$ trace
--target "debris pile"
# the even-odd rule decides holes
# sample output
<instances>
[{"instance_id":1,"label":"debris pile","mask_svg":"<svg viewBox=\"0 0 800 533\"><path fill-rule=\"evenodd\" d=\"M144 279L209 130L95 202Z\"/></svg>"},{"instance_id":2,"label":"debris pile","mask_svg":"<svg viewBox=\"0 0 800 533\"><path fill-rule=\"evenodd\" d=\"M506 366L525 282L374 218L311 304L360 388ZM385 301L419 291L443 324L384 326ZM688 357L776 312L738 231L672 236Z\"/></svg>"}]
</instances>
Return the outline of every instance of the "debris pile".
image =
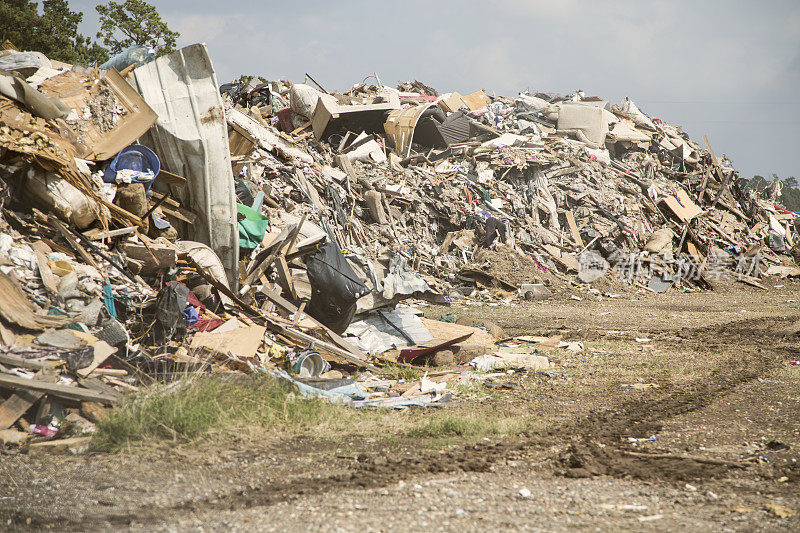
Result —
<instances>
[{"instance_id":1,"label":"debris pile","mask_svg":"<svg viewBox=\"0 0 800 533\"><path fill-rule=\"evenodd\" d=\"M551 363L534 348L539 338L503 339L491 324L460 324L423 317L419 307L461 300L516 305L519 300L551 298L581 288L655 292L707 290L725 273L760 289L763 275L798 275L795 215L749 189L725 157L717 158L706 139L701 147L677 127L647 115L627 98L618 105L579 91L566 96L543 93L496 96L484 92L442 94L418 81L397 86L361 83L342 93L329 93L310 77L303 83L252 80L219 87L205 45L192 45L160 58L120 55L109 69L61 64L36 53L18 52L8 42L0 54L0 173L3 190L0 244L0 431L16 424L25 434L62 435L69 419L88 431L98 412L141 384L177 379L189 372L267 372L296 384L301 393L321 395L357 406L439 405L447 401L447 382L492 378L484 372L507 367L546 370ZM386 377L385 364L414 366L425 362L448 368L407 383ZM358 382L347 377L359 368Z\"/></svg>"}]
</instances>

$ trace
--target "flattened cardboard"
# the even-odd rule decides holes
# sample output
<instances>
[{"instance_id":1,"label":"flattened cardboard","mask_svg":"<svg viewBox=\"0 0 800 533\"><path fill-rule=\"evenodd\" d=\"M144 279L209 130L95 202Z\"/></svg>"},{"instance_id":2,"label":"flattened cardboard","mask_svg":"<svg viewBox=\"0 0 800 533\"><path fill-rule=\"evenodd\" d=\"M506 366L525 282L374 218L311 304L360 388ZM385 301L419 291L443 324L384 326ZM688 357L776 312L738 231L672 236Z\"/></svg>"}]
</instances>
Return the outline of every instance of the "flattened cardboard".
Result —
<instances>
[{"instance_id":1,"label":"flattened cardboard","mask_svg":"<svg viewBox=\"0 0 800 533\"><path fill-rule=\"evenodd\" d=\"M229 351L239 357L249 358L254 357L263 340L266 329L264 326L249 326L221 333L209 332L202 332L196 333L192 339L191 348L197 348L204 347L224 354Z\"/></svg>"},{"instance_id":2,"label":"flattened cardboard","mask_svg":"<svg viewBox=\"0 0 800 533\"><path fill-rule=\"evenodd\" d=\"M470 109L474 111L486 107L490 102L489 97L481 90L480 90L469 95L462 97L464 102Z\"/></svg>"},{"instance_id":3,"label":"flattened cardboard","mask_svg":"<svg viewBox=\"0 0 800 533\"><path fill-rule=\"evenodd\" d=\"M702 212L701 208L694 203L685 191L679 189L676 191L677 197L670 195L661 200L680 220L686 222L691 220Z\"/></svg>"},{"instance_id":4,"label":"flattened cardboard","mask_svg":"<svg viewBox=\"0 0 800 533\"><path fill-rule=\"evenodd\" d=\"M454 92L447 98L439 101L439 106L447 112L454 113L459 110L466 105L464 100L458 92Z\"/></svg>"}]
</instances>

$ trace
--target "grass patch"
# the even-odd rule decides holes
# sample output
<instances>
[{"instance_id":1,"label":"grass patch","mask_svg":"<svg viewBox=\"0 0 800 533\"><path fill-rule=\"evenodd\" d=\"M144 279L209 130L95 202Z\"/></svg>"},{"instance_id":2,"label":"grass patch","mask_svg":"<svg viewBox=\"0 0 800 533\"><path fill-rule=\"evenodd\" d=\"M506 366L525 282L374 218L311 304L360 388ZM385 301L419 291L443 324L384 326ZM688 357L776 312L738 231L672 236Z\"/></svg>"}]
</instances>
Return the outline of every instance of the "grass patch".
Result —
<instances>
[{"instance_id":1,"label":"grass patch","mask_svg":"<svg viewBox=\"0 0 800 533\"><path fill-rule=\"evenodd\" d=\"M382 378L390 380L397 380L414 381L419 379L423 376L423 371L417 368L408 366L388 364L382 368L380 374Z\"/></svg>"},{"instance_id":2,"label":"grass patch","mask_svg":"<svg viewBox=\"0 0 800 533\"><path fill-rule=\"evenodd\" d=\"M463 411L456 407L444 410L413 410L402 412L386 409L370 409L358 410L330 403L322 399L301 397L292 386L269 377L229 377L210 375L183 380L166 386L160 385L145 389L130 397L99 423L91 445L94 450L112 452L137 444L165 441L185 443L219 435L226 439L252 434L263 440L264 436L307 436L334 441L357 437L371 437L387 442L400 442L410 438L415 441L459 438L470 439L523 433L529 428L527 417L495 416Z\"/></svg>"},{"instance_id":3,"label":"grass patch","mask_svg":"<svg viewBox=\"0 0 800 533\"><path fill-rule=\"evenodd\" d=\"M278 426L290 426L300 429L321 424L350 414L343 408L318 399L307 399L296 396L291 387L274 379L262 377L228 380L215 376L202 376L197 378L151 388L129 399L98 424L97 433L93 440L93 447L98 450L113 451L131 443L150 440L190 441L215 429L225 430L238 425L251 425L267 428Z\"/></svg>"},{"instance_id":4,"label":"grass patch","mask_svg":"<svg viewBox=\"0 0 800 533\"><path fill-rule=\"evenodd\" d=\"M530 421L525 417L499 418L492 418L475 414L458 414L446 413L439 416L430 418L407 431L408 436L415 438L427 438L440 439L452 437L484 437L493 436L516 435L524 433L529 429Z\"/></svg>"}]
</instances>

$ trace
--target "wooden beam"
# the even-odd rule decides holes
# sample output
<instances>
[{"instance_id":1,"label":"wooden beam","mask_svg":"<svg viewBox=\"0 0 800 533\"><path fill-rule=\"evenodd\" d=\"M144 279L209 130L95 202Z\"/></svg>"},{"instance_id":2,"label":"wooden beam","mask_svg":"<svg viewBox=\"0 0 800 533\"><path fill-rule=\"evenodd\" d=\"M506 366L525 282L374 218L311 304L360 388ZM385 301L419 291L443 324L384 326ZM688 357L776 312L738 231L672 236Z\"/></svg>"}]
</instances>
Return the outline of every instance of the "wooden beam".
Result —
<instances>
[{"instance_id":1,"label":"wooden beam","mask_svg":"<svg viewBox=\"0 0 800 533\"><path fill-rule=\"evenodd\" d=\"M262 317L273 329L277 329L282 334L291 333L303 342L313 341L322 344L328 344L309 335L289 329L267 316L260 310L248 304L227 287L206 273L202 267L189 256L188 261L202 277L218 290L230 298L243 309L254 315ZM325 332L335 344L342 347L328 345L337 351L329 350L343 358L349 358L348 361L361 366L372 366L364 361L367 355L351 345L343 338L312 317L306 316L318 327L324 330ZM266 297L277 305L292 313L298 311L297 307L280 296L273 293L266 293Z\"/></svg>"},{"instance_id":2,"label":"wooden beam","mask_svg":"<svg viewBox=\"0 0 800 533\"><path fill-rule=\"evenodd\" d=\"M163 169L161 169L159 174L155 177L160 181L168 185L173 185L181 187L185 186L187 182L187 178L167 171Z\"/></svg>"},{"instance_id":3,"label":"wooden beam","mask_svg":"<svg viewBox=\"0 0 800 533\"><path fill-rule=\"evenodd\" d=\"M290 270L285 257L282 253L276 258L275 263L279 281L283 289L290 295L293 300L298 300L298 298L293 282Z\"/></svg>"},{"instance_id":4,"label":"wooden beam","mask_svg":"<svg viewBox=\"0 0 800 533\"><path fill-rule=\"evenodd\" d=\"M739 281L752 286L758 288L762 290L768 290L768 288L761 284L757 282L755 278L740 273L737 277L738 281Z\"/></svg>"},{"instance_id":5,"label":"wooden beam","mask_svg":"<svg viewBox=\"0 0 800 533\"><path fill-rule=\"evenodd\" d=\"M294 317L292 320L293 323L296 324L298 323L302 315L306 305L306 301L302 301L300 306L297 312L295 314L294 312Z\"/></svg>"},{"instance_id":6,"label":"wooden beam","mask_svg":"<svg viewBox=\"0 0 800 533\"><path fill-rule=\"evenodd\" d=\"M335 344L346 351L355 356L364 359L368 356L362 351L337 334L313 317L306 313L305 317L318 327L324 329L326 333ZM298 308L279 294L275 294L278 291L265 294L268 300L272 301L275 305L283 309L290 314L298 312Z\"/></svg>"},{"instance_id":7,"label":"wooden beam","mask_svg":"<svg viewBox=\"0 0 800 533\"><path fill-rule=\"evenodd\" d=\"M565 215L568 225L574 241L579 247L583 248L584 244L581 237L575 221L574 216L571 210L566 210Z\"/></svg>"},{"instance_id":8,"label":"wooden beam","mask_svg":"<svg viewBox=\"0 0 800 533\"><path fill-rule=\"evenodd\" d=\"M54 227L60 232L62 236L79 255L90 265L95 268L99 272L103 273L99 266L94 259L73 237L64 225L54 217L50 217L49 220Z\"/></svg>"},{"instance_id":9,"label":"wooden beam","mask_svg":"<svg viewBox=\"0 0 800 533\"><path fill-rule=\"evenodd\" d=\"M326 206L322 201L315 187L306 177L304 173L301 169L297 168L295 170L295 175L302 187L306 189L306 193L314 206L321 210L324 210Z\"/></svg>"},{"instance_id":10,"label":"wooden beam","mask_svg":"<svg viewBox=\"0 0 800 533\"><path fill-rule=\"evenodd\" d=\"M311 126L312 122L313 121L309 120L301 126L297 128L296 128L289 133L293 136L297 135L304 130Z\"/></svg>"},{"instance_id":11,"label":"wooden beam","mask_svg":"<svg viewBox=\"0 0 800 533\"><path fill-rule=\"evenodd\" d=\"M44 394L43 392L22 390L15 393L0 405L0 431L10 427L32 407Z\"/></svg>"},{"instance_id":12,"label":"wooden beam","mask_svg":"<svg viewBox=\"0 0 800 533\"><path fill-rule=\"evenodd\" d=\"M334 161L339 168L344 171L353 182L357 182L358 177L356 172L352 164L348 158L344 155L334 155Z\"/></svg>"},{"instance_id":13,"label":"wooden beam","mask_svg":"<svg viewBox=\"0 0 800 533\"><path fill-rule=\"evenodd\" d=\"M698 205L702 207L702 204L706 190L710 177L710 170L707 169L705 173L703 181L701 185L701 190L698 197Z\"/></svg>"},{"instance_id":14,"label":"wooden beam","mask_svg":"<svg viewBox=\"0 0 800 533\"><path fill-rule=\"evenodd\" d=\"M263 274L278 254L281 248L287 243L290 238L290 231L288 228L284 228L272 244L267 248L272 247L272 250L266 258L254 267L245 279L244 284L246 286L252 285L256 278Z\"/></svg>"},{"instance_id":15,"label":"wooden beam","mask_svg":"<svg viewBox=\"0 0 800 533\"><path fill-rule=\"evenodd\" d=\"M51 365L30 359L26 359L6 354L0 354L0 363L15 367L26 368L32 370L49 370L55 368Z\"/></svg>"},{"instance_id":16,"label":"wooden beam","mask_svg":"<svg viewBox=\"0 0 800 533\"><path fill-rule=\"evenodd\" d=\"M298 225L291 232L288 246L286 250L286 254L291 253L291 251L296 242L303 225L305 222L307 216L308 215L304 213Z\"/></svg>"},{"instance_id":17,"label":"wooden beam","mask_svg":"<svg viewBox=\"0 0 800 533\"><path fill-rule=\"evenodd\" d=\"M315 347L319 350L340 358L347 362L363 368L377 369L372 364L367 362L352 355L346 351L318 339L302 332L286 327L282 327L281 334L300 344L314 343Z\"/></svg>"},{"instance_id":18,"label":"wooden beam","mask_svg":"<svg viewBox=\"0 0 800 533\"><path fill-rule=\"evenodd\" d=\"M710 209L713 209L720 200L729 183L730 180L734 173L730 172L727 176L723 175L721 168L706 136L703 136L704 141L711 157L712 163L716 172L718 179L722 185L711 205ZM736 213L735 214L740 215Z\"/></svg>"},{"instance_id":19,"label":"wooden beam","mask_svg":"<svg viewBox=\"0 0 800 533\"><path fill-rule=\"evenodd\" d=\"M193 225L197 220L197 216L191 211L185 208L178 202L168 197L167 198L160 207L162 212L165 214L173 217ZM150 195L157 200L159 200L166 196L158 192L151 190Z\"/></svg>"},{"instance_id":20,"label":"wooden beam","mask_svg":"<svg viewBox=\"0 0 800 533\"><path fill-rule=\"evenodd\" d=\"M298 224L290 230L288 228L284 228L275 241L277 243L272 251L265 260L260 263L246 278L245 285L252 285L255 279L261 275L271 265L275 258L281 255L281 251L288 242L290 249L294 244L306 218L305 213Z\"/></svg>"},{"instance_id":21,"label":"wooden beam","mask_svg":"<svg viewBox=\"0 0 800 533\"><path fill-rule=\"evenodd\" d=\"M127 227L114 230L100 232L94 235L88 235L84 234L84 238L85 237L92 240L102 240L107 238L111 238L136 233L137 227L133 226L129 226L131 227Z\"/></svg>"},{"instance_id":22,"label":"wooden beam","mask_svg":"<svg viewBox=\"0 0 800 533\"><path fill-rule=\"evenodd\" d=\"M58 397L76 401L93 401L106 404L112 404L118 401L120 397L65 385L50 384L34 379L28 379L6 374L0 374L0 387L19 390L41 392Z\"/></svg>"}]
</instances>

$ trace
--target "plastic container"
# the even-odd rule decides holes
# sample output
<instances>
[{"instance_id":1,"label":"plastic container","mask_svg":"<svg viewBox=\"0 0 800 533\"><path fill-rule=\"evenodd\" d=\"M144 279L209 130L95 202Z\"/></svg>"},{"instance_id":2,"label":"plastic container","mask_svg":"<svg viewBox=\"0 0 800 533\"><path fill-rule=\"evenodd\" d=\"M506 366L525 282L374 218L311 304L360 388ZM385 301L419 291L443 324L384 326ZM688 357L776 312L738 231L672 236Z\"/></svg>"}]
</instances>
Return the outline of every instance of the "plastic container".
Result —
<instances>
[{"instance_id":1,"label":"plastic container","mask_svg":"<svg viewBox=\"0 0 800 533\"><path fill-rule=\"evenodd\" d=\"M133 178L136 183L143 183L148 191L154 180L158 175L160 171L160 160L150 148L142 145L133 144L121 150L104 171L104 181L110 183L115 183L119 171L126 169L144 173L152 170L152 177L139 179Z\"/></svg>"}]
</instances>

